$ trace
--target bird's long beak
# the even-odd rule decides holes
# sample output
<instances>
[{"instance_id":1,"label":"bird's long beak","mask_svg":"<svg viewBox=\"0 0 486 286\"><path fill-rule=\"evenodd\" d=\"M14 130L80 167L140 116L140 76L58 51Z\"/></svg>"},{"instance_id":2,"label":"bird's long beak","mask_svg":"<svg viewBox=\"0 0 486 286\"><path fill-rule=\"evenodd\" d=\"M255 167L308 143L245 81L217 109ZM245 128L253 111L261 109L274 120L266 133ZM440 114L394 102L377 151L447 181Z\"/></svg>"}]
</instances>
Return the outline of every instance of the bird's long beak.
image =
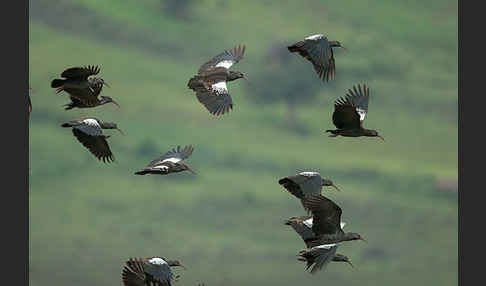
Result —
<instances>
[{"instance_id":1,"label":"bird's long beak","mask_svg":"<svg viewBox=\"0 0 486 286\"><path fill-rule=\"evenodd\" d=\"M341 191L336 185L332 184L331 187L334 187L337 191Z\"/></svg>"},{"instance_id":2,"label":"bird's long beak","mask_svg":"<svg viewBox=\"0 0 486 286\"><path fill-rule=\"evenodd\" d=\"M115 129L118 130L122 135L126 135L125 134L121 129L117 128Z\"/></svg>"},{"instance_id":3,"label":"bird's long beak","mask_svg":"<svg viewBox=\"0 0 486 286\"><path fill-rule=\"evenodd\" d=\"M362 237L359 239L367 243L367 240L366 240Z\"/></svg>"},{"instance_id":4,"label":"bird's long beak","mask_svg":"<svg viewBox=\"0 0 486 286\"><path fill-rule=\"evenodd\" d=\"M249 80L246 76L243 76L243 77L247 82L247 83L251 85L250 81Z\"/></svg>"},{"instance_id":5,"label":"bird's long beak","mask_svg":"<svg viewBox=\"0 0 486 286\"><path fill-rule=\"evenodd\" d=\"M119 108L120 108L120 106L116 101L112 100L111 102L114 104Z\"/></svg>"},{"instance_id":6,"label":"bird's long beak","mask_svg":"<svg viewBox=\"0 0 486 286\"><path fill-rule=\"evenodd\" d=\"M385 140L381 135L377 135L377 138L378 136L381 140L385 141Z\"/></svg>"}]
</instances>

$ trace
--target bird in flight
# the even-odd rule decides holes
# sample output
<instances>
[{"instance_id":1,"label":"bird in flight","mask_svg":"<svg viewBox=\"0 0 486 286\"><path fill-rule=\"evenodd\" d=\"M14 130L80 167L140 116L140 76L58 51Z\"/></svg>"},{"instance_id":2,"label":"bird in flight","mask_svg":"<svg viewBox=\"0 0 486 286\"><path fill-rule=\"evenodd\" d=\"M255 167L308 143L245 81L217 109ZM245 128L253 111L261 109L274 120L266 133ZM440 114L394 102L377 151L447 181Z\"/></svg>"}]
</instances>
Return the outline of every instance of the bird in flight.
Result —
<instances>
[{"instance_id":1,"label":"bird in flight","mask_svg":"<svg viewBox=\"0 0 486 286\"><path fill-rule=\"evenodd\" d=\"M312 63L317 74L322 80L329 81L329 79L333 80L336 72L335 61L332 48L340 47L346 50L339 41L329 41L325 35L317 34L308 37L303 40L293 44L287 47L291 53L297 53Z\"/></svg>"},{"instance_id":2,"label":"bird in flight","mask_svg":"<svg viewBox=\"0 0 486 286\"><path fill-rule=\"evenodd\" d=\"M328 137L335 137L339 136L350 137L358 137L363 136L374 137L378 137L384 141L384 138L375 130L363 128L363 123L368 111L368 105L370 94L369 86L368 88L365 84L362 85L353 86L353 89L349 89L346 95L336 100L334 106L334 111L332 116L332 120L337 129L335 130L325 130L333 134Z\"/></svg>"},{"instance_id":3,"label":"bird in flight","mask_svg":"<svg viewBox=\"0 0 486 286\"><path fill-rule=\"evenodd\" d=\"M90 77L96 75L100 72L100 68L97 66L88 66L84 67L74 67L66 69L61 75L64 79L54 79L51 83L51 87L56 89L56 94L63 91L68 92L71 102L64 105L66 111L75 108L89 108L99 106L108 103L113 103L119 107L118 103L108 96L102 96L98 97L100 94L104 85L109 85L101 77Z\"/></svg>"},{"instance_id":4,"label":"bird in flight","mask_svg":"<svg viewBox=\"0 0 486 286\"><path fill-rule=\"evenodd\" d=\"M245 46L240 45L228 51L223 52L201 66L197 75L191 78L188 83L188 87L196 92L196 96L200 103L204 105L211 114L218 116L228 112L233 108L233 103L227 87L227 82L242 78L248 80L244 74L238 71L230 71L229 68L240 61L243 57L245 50Z\"/></svg>"},{"instance_id":5,"label":"bird in flight","mask_svg":"<svg viewBox=\"0 0 486 286\"><path fill-rule=\"evenodd\" d=\"M138 175L153 174L166 175L171 173L175 173L185 171L189 171L194 174L197 174L183 161L191 155L194 149L190 144L182 149L178 146L169 151L160 157L156 159L151 162L142 170L136 172L134 173Z\"/></svg>"},{"instance_id":6,"label":"bird in flight","mask_svg":"<svg viewBox=\"0 0 486 286\"><path fill-rule=\"evenodd\" d=\"M114 162L114 157L106 140L109 136L104 136L102 130L105 129L117 129L122 135L123 133L117 126L117 124L108 122L103 122L95 118L82 118L78 119L74 119L61 125L61 127L68 128L72 128L73 134L83 146L87 148L94 156L106 163Z\"/></svg>"},{"instance_id":7,"label":"bird in flight","mask_svg":"<svg viewBox=\"0 0 486 286\"><path fill-rule=\"evenodd\" d=\"M279 180L278 183L284 187L287 191L302 201L305 196L313 195L317 195L321 194L322 188L324 186L331 186L339 191L339 188L333 184L332 180L324 179L321 177L320 173L316 172L301 172L295 175L286 177Z\"/></svg>"},{"instance_id":8,"label":"bird in flight","mask_svg":"<svg viewBox=\"0 0 486 286\"><path fill-rule=\"evenodd\" d=\"M178 260L169 260L163 257L150 257L148 258L131 258L126 262L122 272L122 279L124 286L171 286L171 281L179 277L174 275L170 267L180 266L185 269L185 268Z\"/></svg>"},{"instance_id":9,"label":"bird in flight","mask_svg":"<svg viewBox=\"0 0 486 286\"><path fill-rule=\"evenodd\" d=\"M311 228L317 239L309 240L311 241L320 243L318 245L336 243L344 241L359 240L365 240L360 234L351 232L345 233L342 229L344 225L341 221L342 210L338 205L331 200L321 195L311 195L303 198L303 203L305 208L310 210L312 214L312 220L306 222Z\"/></svg>"}]
</instances>

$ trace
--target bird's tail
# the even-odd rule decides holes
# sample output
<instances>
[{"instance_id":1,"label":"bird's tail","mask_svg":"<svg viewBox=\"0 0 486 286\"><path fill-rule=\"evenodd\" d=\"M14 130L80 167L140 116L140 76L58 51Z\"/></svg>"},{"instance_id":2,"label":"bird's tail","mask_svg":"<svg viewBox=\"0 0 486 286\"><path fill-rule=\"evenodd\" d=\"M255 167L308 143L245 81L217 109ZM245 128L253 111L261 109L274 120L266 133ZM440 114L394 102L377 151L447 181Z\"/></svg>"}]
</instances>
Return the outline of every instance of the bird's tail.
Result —
<instances>
[{"instance_id":1,"label":"bird's tail","mask_svg":"<svg viewBox=\"0 0 486 286\"><path fill-rule=\"evenodd\" d=\"M51 87L53 88L57 88L62 86L63 85L64 85L65 80L61 79L54 79L51 83Z\"/></svg>"},{"instance_id":2,"label":"bird's tail","mask_svg":"<svg viewBox=\"0 0 486 286\"><path fill-rule=\"evenodd\" d=\"M64 123L60 126L62 127L67 128L74 126L72 124L68 122L69 123Z\"/></svg>"},{"instance_id":3,"label":"bird's tail","mask_svg":"<svg viewBox=\"0 0 486 286\"><path fill-rule=\"evenodd\" d=\"M333 134L335 134L335 130L327 130L324 132L328 133L329 132Z\"/></svg>"}]
</instances>

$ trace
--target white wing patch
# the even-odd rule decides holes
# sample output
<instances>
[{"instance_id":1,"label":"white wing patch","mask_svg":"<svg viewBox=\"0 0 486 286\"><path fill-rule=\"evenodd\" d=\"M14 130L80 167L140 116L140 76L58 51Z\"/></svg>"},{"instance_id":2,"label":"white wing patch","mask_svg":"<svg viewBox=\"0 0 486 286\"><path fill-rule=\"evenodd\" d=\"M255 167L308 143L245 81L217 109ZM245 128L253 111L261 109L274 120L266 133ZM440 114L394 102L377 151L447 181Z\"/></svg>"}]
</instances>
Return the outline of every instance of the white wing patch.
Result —
<instances>
[{"instance_id":1,"label":"white wing patch","mask_svg":"<svg viewBox=\"0 0 486 286\"><path fill-rule=\"evenodd\" d=\"M317 172L303 172L299 173L299 175L307 177L318 176L319 176L321 175Z\"/></svg>"},{"instance_id":2,"label":"white wing patch","mask_svg":"<svg viewBox=\"0 0 486 286\"><path fill-rule=\"evenodd\" d=\"M335 244L326 244L324 245L320 245L315 247L315 248L326 249L330 249L335 246L337 245Z\"/></svg>"},{"instance_id":3,"label":"white wing patch","mask_svg":"<svg viewBox=\"0 0 486 286\"><path fill-rule=\"evenodd\" d=\"M215 67L223 67L227 69L229 69L234 63L233 61L229 60L224 60L220 62L215 65Z\"/></svg>"},{"instance_id":4,"label":"white wing patch","mask_svg":"<svg viewBox=\"0 0 486 286\"><path fill-rule=\"evenodd\" d=\"M167 264L167 262L161 258L155 257L153 258L148 261L150 264L159 265Z\"/></svg>"},{"instance_id":5,"label":"white wing patch","mask_svg":"<svg viewBox=\"0 0 486 286\"><path fill-rule=\"evenodd\" d=\"M227 94L227 88L225 80L220 82L216 83L212 85L212 89L218 94Z\"/></svg>"},{"instance_id":6,"label":"white wing patch","mask_svg":"<svg viewBox=\"0 0 486 286\"><path fill-rule=\"evenodd\" d=\"M95 119L86 119L82 121L83 123L72 127L81 131L86 134L90 135L91 136L100 136L102 135L102 131L101 127Z\"/></svg>"},{"instance_id":7,"label":"white wing patch","mask_svg":"<svg viewBox=\"0 0 486 286\"><path fill-rule=\"evenodd\" d=\"M164 162L170 161L168 162L176 163L180 161L182 161L182 159L173 157L165 159L161 162L163 163Z\"/></svg>"},{"instance_id":8,"label":"white wing patch","mask_svg":"<svg viewBox=\"0 0 486 286\"><path fill-rule=\"evenodd\" d=\"M303 224L310 228L312 228L313 224L313 219L311 216L311 218L304 221L303 220Z\"/></svg>"},{"instance_id":9,"label":"white wing patch","mask_svg":"<svg viewBox=\"0 0 486 286\"><path fill-rule=\"evenodd\" d=\"M346 224L346 222L342 222L341 220L340 225L341 229L343 229Z\"/></svg>"},{"instance_id":10,"label":"white wing patch","mask_svg":"<svg viewBox=\"0 0 486 286\"><path fill-rule=\"evenodd\" d=\"M356 107L357 114L358 113L360 116L360 121L363 121L365 118L366 114L366 110Z\"/></svg>"},{"instance_id":11,"label":"white wing patch","mask_svg":"<svg viewBox=\"0 0 486 286\"><path fill-rule=\"evenodd\" d=\"M322 34L314 34L316 35L312 35L305 38L305 40L317 40L324 37Z\"/></svg>"},{"instance_id":12,"label":"white wing patch","mask_svg":"<svg viewBox=\"0 0 486 286\"><path fill-rule=\"evenodd\" d=\"M164 165L161 165L152 167L154 169L161 169L165 171L166 171L170 168L169 167Z\"/></svg>"}]
</instances>

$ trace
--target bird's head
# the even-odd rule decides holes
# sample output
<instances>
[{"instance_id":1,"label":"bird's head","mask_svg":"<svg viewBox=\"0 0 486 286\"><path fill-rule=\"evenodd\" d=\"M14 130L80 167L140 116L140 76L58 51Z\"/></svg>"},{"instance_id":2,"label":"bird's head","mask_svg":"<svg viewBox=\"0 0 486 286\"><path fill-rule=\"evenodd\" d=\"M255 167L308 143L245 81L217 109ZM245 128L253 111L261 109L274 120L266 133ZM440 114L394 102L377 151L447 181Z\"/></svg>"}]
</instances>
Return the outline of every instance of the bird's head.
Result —
<instances>
[{"instance_id":1,"label":"bird's head","mask_svg":"<svg viewBox=\"0 0 486 286\"><path fill-rule=\"evenodd\" d=\"M335 254L332 260L334 261L341 262L345 262L352 266L353 267L354 267L350 260L347 256L340 254Z\"/></svg>"},{"instance_id":2,"label":"bird's head","mask_svg":"<svg viewBox=\"0 0 486 286\"><path fill-rule=\"evenodd\" d=\"M119 131L122 135L125 135L123 131L122 133L122 130L118 128L116 123L107 122L103 122L105 123L100 124L101 128L106 129L115 129Z\"/></svg>"},{"instance_id":3,"label":"bird's head","mask_svg":"<svg viewBox=\"0 0 486 286\"><path fill-rule=\"evenodd\" d=\"M350 232L345 234L345 240L349 241L354 240L361 240L366 242L366 241L361 235L357 233Z\"/></svg>"},{"instance_id":4,"label":"bird's head","mask_svg":"<svg viewBox=\"0 0 486 286\"><path fill-rule=\"evenodd\" d=\"M365 135L371 137L379 137L381 140L385 141L385 139L375 130L367 130Z\"/></svg>"},{"instance_id":5,"label":"bird's head","mask_svg":"<svg viewBox=\"0 0 486 286\"><path fill-rule=\"evenodd\" d=\"M334 188L338 191L340 191L340 190L336 185L335 186L331 180L323 179L322 180L322 186L330 186Z\"/></svg>"},{"instance_id":6,"label":"bird's head","mask_svg":"<svg viewBox=\"0 0 486 286\"><path fill-rule=\"evenodd\" d=\"M231 81L242 78L248 81L248 79L242 72L236 71L231 71L229 72L228 81Z\"/></svg>"},{"instance_id":7,"label":"bird's head","mask_svg":"<svg viewBox=\"0 0 486 286\"><path fill-rule=\"evenodd\" d=\"M168 259L167 264L172 267L178 266L181 267L185 270L186 270L186 267L181 264L178 260L169 260Z\"/></svg>"},{"instance_id":8,"label":"bird's head","mask_svg":"<svg viewBox=\"0 0 486 286\"><path fill-rule=\"evenodd\" d=\"M110 97L108 96L100 96L102 104L111 103L115 104L116 106L120 107L118 103Z\"/></svg>"},{"instance_id":9,"label":"bird's head","mask_svg":"<svg viewBox=\"0 0 486 286\"><path fill-rule=\"evenodd\" d=\"M348 50L338 41L329 41L329 46L332 47L339 47L346 51Z\"/></svg>"}]
</instances>

